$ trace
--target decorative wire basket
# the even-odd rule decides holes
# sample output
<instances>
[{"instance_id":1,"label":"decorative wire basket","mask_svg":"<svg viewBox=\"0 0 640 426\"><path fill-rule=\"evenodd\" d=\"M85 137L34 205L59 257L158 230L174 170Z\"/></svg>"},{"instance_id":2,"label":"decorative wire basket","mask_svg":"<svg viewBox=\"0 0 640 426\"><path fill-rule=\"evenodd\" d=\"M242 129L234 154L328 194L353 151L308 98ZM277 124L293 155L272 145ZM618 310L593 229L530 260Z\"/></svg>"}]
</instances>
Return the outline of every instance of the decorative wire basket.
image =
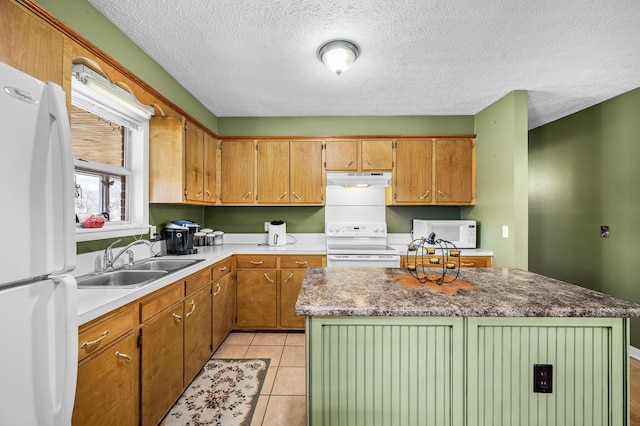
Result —
<instances>
[{"instance_id":1,"label":"decorative wire basket","mask_svg":"<svg viewBox=\"0 0 640 426\"><path fill-rule=\"evenodd\" d=\"M439 285L452 282L458 278L460 270L460 250L452 243L448 241L440 239L435 239L435 234L431 233L428 237L424 237L415 239L408 245L407 258L408 263L407 267L411 275L422 283L433 282ZM436 265L440 265L440 260L436 253L439 248L442 258L442 268L440 273L434 273L437 269ZM435 265L430 267L425 265ZM410 262L413 257L413 263Z\"/></svg>"}]
</instances>

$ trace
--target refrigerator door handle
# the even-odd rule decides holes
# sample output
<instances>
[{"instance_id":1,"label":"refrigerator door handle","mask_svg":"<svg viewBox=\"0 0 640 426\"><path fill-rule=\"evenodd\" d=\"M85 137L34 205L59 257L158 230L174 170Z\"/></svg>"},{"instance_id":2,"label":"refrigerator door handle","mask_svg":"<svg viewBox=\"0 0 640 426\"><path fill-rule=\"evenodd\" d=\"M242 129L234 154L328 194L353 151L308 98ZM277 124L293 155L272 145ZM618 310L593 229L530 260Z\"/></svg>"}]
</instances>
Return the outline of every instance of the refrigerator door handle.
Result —
<instances>
[{"instance_id":1,"label":"refrigerator door handle","mask_svg":"<svg viewBox=\"0 0 640 426\"><path fill-rule=\"evenodd\" d=\"M63 251L61 257L54 267L58 268L51 273L58 274L72 271L75 267L76 259L75 216L74 181L75 173L69 119L67 112L65 94L61 87L52 83L47 83L45 89L48 93L50 115L53 122L51 131L52 155L60 160L60 169L52 171L60 176L53 176L53 182L58 182L62 186L56 189L55 193L54 202L61 202L62 214L60 221L62 228Z\"/></svg>"},{"instance_id":2,"label":"refrigerator door handle","mask_svg":"<svg viewBox=\"0 0 640 426\"><path fill-rule=\"evenodd\" d=\"M54 407L59 407L57 411L54 424L57 426L66 426L70 425L73 411L76 389L78 362L77 338L78 334L77 291L77 284L74 277L67 275L52 277L52 280L59 286L59 290L63 292L65 319L64 353L65 351L63 371L58 383L62 383L62 390L55 395Z\"/></svg>"}]
</instances>

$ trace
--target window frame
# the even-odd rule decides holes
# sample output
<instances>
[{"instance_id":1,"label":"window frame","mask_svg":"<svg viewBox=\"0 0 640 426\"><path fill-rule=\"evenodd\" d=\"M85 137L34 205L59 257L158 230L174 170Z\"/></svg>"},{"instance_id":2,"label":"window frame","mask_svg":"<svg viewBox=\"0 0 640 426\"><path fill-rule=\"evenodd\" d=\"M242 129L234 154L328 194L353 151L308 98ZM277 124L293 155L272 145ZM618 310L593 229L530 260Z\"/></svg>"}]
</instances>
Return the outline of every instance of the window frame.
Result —
<instances>
[{"instance_id":1,"label":"window frame","mask_svg":"<svg viewBox=\"0 0 640 426\"><path fill-rule=\"evenodd\" d=\"M142 104L131 94L84 66L74 65L72 79L72 89L71 104L119 124L125 127L125 167L121 168L102 163L74 158L74 170L96 173L106 172L121 175L123 170L128 170L125 192L125 205L128 215L128 221L108 222L101 228L85 228L79 223L76 227L76 242L141 235L149 233L149 123L154 108ZM86 84L87 80L92 80L92 85ZM101 86L97 90L91 89L97 85Z\"/></svg>"}]
</instances>

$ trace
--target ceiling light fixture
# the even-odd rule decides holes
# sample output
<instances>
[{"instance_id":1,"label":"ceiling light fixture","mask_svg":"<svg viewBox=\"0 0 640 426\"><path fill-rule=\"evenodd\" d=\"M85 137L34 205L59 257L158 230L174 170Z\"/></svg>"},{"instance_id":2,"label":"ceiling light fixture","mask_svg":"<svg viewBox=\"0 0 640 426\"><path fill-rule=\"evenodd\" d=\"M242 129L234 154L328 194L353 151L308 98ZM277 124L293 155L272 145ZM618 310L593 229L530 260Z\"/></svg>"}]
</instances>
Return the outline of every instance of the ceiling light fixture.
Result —
<instances>
[{"instance_id":1,"label":"ceiling light fixture","mask_svg":"<svg viewBox=\"0 0 640 426\"><path fill-rule=\"evenodd\" d=\"M351 67L359 55L359 47L352 41L341 39L336 40L332 40L325 43L318 49L318 57L330 71L334 72L338 75L347 70Z\"/></svg>"}]
</instances>

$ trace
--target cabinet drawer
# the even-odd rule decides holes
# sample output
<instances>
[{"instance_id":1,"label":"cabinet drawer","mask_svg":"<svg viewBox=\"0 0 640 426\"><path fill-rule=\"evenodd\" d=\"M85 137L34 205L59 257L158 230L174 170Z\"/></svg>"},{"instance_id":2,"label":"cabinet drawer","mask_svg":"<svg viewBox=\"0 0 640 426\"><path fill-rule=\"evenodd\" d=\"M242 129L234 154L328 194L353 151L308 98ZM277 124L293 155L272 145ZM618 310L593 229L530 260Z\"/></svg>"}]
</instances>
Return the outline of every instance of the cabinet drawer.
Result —
<instances>
[{"instance_id":1,"label":"cabinet drawer","mask_svg":"<svg viewBox=\"0 0 640 426\"><path fill-rule=\"evenodd\" d=\"M162 310L176 303L182 299L183 293L182 281L180 281L170 285L166 288L158 291L151 296L140 303L140 316L141 322L146 321Z\"/></svg>"},{"instance_id":2,"label":"cabinet drawer","mask_svg":"<svg viewBox=\"0 0 640 426\"><path fill-rule=\"evenodd\" d=\"M211 282L211 268L206 268L189 276L185 280L185 296L190 294Z\"/></svg>"},{"instance_id":3,"label":"cabinet drawer","mask_svg":"<svg viewBox=\"0 0 640 426\"><path fill-rule=\"evenodd\" d=\"M248 269L265 268L271 269L276 268L277 261L276 256L265 256L257 255L253 256L249 255L240 255L236 257L236 268Z\"/></svg>"},{"instance_id":4,"label":"cabinet drawer","mask_svg":"<svg viewBox=\"0 0 640 426\"><path fill-rule=\"evenodd\" d=\"M231 257L222 261L218 262L212 266L212 282L214 282L231 271L231 261L232 263Z\"/></svg>"},{"instance_id":5,"label":"cabinet drawer","mask_svg":"<svg viewBox=\"0 0 640 426\"><path fill-rule=\"evenodd\" d=\"M78 360L81 361L88 356L102 348L108 346L109 344L133 329L134 323L134 312L133 305L119 312L113 314L109 314L103 318L85 328L81 327L78 338Z\"/></svg>"},{"instance_id":6,"label":"cabinet drawer","mask_svg":"<svg viewBox=\"0 0 640 426\"><path fill-rule=\"evenodd\" d=\"M460 264L461 268L486 268L491 267L491 263L492 259L491 256L460 256Z\"/></svg>"},{"instance_id":7,"label":"cabinet drawer","mask_svg":"<svg viewBox=\"0 0 640 426\"><path fill-rule=\"evenodd\" d=\"M281 256L281 268L297 268L316 267L323 266L323 256Z\"/></svg>"}]
</instances>

